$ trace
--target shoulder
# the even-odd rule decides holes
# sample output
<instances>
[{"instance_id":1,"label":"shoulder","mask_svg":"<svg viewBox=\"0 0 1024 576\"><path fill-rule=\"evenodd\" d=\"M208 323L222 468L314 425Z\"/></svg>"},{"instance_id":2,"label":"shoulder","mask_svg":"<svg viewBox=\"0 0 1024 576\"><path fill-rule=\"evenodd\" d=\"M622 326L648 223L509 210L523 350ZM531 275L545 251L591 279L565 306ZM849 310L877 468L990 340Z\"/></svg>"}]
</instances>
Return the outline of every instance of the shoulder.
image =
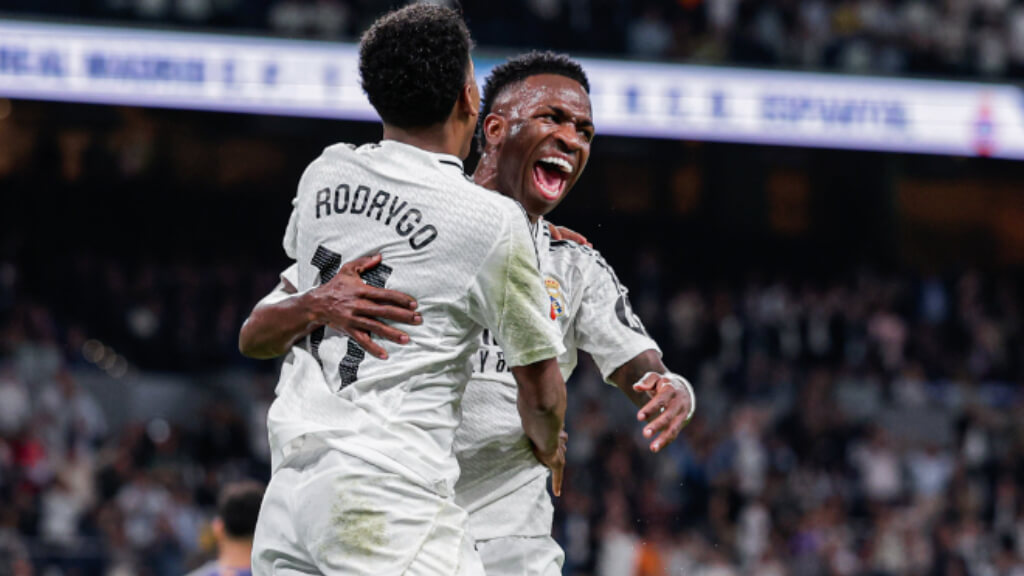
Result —
<instances>
[{"instance_id":1,"label":"shoulder","mask_svg":"<svg viewBox=\"0 0 1024 576\"><path fill-rule=\"evenodd\" d=\"M356 159L358 149L354 144L344 143L335 143L323 149L320 154L311 161L306 167L303 173L304 177L321 172L327 169L331 166L336 166L339 161L352 161Z\"/></svg>"},{"instance_id":2,"label":"shoulder","mask_svg":"<svg viewBox=\"0 0 1024 576\"><path fill-rule=\"evenodd\" d=\"M491 225L501 224L500 230L506 230L509 224L524 225L529 221L526 212L518 202L500 193L480 186L471 181L464 180L455 182L455 186L459 191L464 202L471 207L476 214Z\"/></svg>"},{"instance_id":3,"label":"shoulder","mask_svg":"<svg viewBox=\"0 0 1024 576\"><path fill-rule=\"evenodd\" d=\"M503 217L515 222L529 222L529 217L523 206L517 201L494 191L489 191L490 195L499 208L503 213Z\"/></svg>"},{"instance_id":4,"label":"shoulder","mask_svg":"<svg viewBox=\"0 0 1024 576\"><path fill-rule=\"evenodd\" d=\"M312 163L316 163L326 161L334 161L340 159L352 159L365 154L376 147L376 144L366 144L358 147L354 144L341 142L326 146L321 153Z\"/></svg>"},{"instance_id":5,"label":"shoulder","mask_svg":"<svg viewBox=\"0 0 1024 576\"><path fill-rule=\"evenodd\" d=\"M549 250L551 256L570 263L581 270L597 267L611 269L608 264L598 250L567 239L557 240L552 239L550 243Z\"/></svg>"}]
</instances>

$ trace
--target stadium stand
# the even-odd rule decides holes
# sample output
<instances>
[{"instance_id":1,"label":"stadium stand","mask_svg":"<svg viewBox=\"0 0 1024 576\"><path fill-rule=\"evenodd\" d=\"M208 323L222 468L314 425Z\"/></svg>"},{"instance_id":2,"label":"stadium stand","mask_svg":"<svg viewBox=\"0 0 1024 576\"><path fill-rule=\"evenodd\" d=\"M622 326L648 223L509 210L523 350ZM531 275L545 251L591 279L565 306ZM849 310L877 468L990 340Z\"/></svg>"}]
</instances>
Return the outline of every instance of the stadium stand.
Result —
<instances>
[{"instance_id":1,"label":"stadium stand","mask_svg":"<svg viewBox=\"0 0 1024 576\"><path fill-rule=\"evenodd\" d=\"M920 0L641 0L522 0L495 2L481 0L461 2L475 39L483 46L516 48L541 46L583 54L604 54L712 64L735 64L897 75L1019 77L1024 73L1024 4L1011 0L975 0L940 2ZM262 0L250 3L237 0L97 0L90 2L52 0L6 2L5 13L214 30L232 30L319 39L352 39L392 3L373 0Z\"/></svg>"}]
</instances>

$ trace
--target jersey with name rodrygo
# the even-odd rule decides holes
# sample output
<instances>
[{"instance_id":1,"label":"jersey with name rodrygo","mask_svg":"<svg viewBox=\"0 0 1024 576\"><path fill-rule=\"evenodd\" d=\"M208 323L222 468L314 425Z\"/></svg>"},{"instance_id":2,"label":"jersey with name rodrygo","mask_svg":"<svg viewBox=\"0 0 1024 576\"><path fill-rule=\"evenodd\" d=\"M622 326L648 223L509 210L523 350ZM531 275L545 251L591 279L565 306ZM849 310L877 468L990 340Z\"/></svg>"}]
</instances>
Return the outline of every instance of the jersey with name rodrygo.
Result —
<instances>
[{"instance_id":1,"label":"jersey with name rodrygo","mask_svg":"<svg viewBox=\"0 0 1024 576\"><path fill-rule=\"evenodd\" d=\"M341 451L401 475L443 495L450 495L459 470L452 452L453 435L460 418L459 402L471 372L470 359L485 328L503 344L510 365L525 365L557 356L564 351L556 326L548 314L548 298L538 268L538 257L525 214L517 203L469 182L457 157L432 153L394 141L357 147L341 144L330 147L304 171L285 237L285 250L298 266L297 288L302 292L331 279L345 261L380 252L384 263L362 275L367 284L405 292L417 299L422 325L403 325L411 340L406 346L380 341L390 355L386 361L368 355L342 332L328 328L316 329L303 344L321 377L302 377L310 368L294 358L285 367L267 420L275 466L312 436Z\"/></svg>"},{"instance_id":2,"label":"jersey with name rodrygo","mask_svg":"<svg viewBox=\"0 0 1024 576\"><path fill-rule=\"evenodd\" d=\"M540 536L550 534L552 520L536 510L537 495L528 492L538 487L543 493L544 483L535 483L525 491L518 491L548 471L532 455L529 442L524 435L516 407L517 387L507 364L507 353L491 333L483 332L481 345L473 359L474 374L463 399L463 421L456 434L456 452L462 471L456 490L457 502L470 513L471 532L478 541L508 536ZM605 380L619 367L646 350L661 351L632 310L626 288L597 251L570 241L552 241L546 224L542 218L534 229L548 301L547 315L559 325L566 350L557 358L563 377L567 379L577 365L577 350L584 350L592 356ZM503 499L508 499L507 504L496 504Z\"/></svg>"}]
</instances>

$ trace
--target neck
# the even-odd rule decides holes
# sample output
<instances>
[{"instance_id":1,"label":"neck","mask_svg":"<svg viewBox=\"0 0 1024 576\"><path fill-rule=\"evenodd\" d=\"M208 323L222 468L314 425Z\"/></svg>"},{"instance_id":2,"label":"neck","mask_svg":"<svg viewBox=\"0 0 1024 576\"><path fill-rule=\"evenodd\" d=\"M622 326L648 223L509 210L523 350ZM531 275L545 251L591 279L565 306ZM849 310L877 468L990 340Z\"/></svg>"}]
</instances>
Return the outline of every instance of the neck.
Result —
<instances>
[{"instance_id":1,"label":"neck","mask_svg":"<svg viewBox=\"0 0 1024 576\"><path fill-rule=\"evenodd\" d=\"M223 567L237 569L248 569L251 565L251 553L252 545L251 540L235 540L224 538L219 544L218 563Z\"/></svg>"},{"instance_id":2,"label":"neck","mask_svg":"<svg viewBox=\"0 0 1024 576\"><path fill-rule=\"evenodd\" d=\"M384 123L383 138L387 140L392 140L413 146L431 152L451 155L462 158L463 152L462 148L463 144L448 127L448 122L421 128L402 128Z\"/></svg>"},{"instance_id":3,"label":"neck","mask_svg":"<svg viewBox=\"0 0 1024 576\"><path fill-rule=\"evenodd\" d=\"M484 152L481 156L476 169L473 175L474 182L478 185L485 188L499 192L514 199L514 196L503 191L499 188L497 176L498 172L496 162L496 154L487 152ZM539 220L540 215L526 212L530 222L535 223Z\"/></svg>"}]
</instances>

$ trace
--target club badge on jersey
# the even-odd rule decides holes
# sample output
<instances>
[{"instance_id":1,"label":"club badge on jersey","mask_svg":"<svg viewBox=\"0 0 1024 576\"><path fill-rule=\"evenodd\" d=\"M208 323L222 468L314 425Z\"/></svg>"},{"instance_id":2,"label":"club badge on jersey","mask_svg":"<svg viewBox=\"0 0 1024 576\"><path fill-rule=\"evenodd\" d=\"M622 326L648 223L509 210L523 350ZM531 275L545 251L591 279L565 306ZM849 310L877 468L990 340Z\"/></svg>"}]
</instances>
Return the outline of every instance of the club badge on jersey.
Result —
<instances>
[{"instance_id":1,"label":"club badge on jersey","mask_svg":"<svg viewBox=\"0 0 1024 576\"><path fill-rule=\"evenodd\" d=\"M547 277L545 280L545 285L551 301L550 316L553 321L564 313L564 307L562 301L561 287L559 282L551 277Z\"/></svg>"}]
</instances>

